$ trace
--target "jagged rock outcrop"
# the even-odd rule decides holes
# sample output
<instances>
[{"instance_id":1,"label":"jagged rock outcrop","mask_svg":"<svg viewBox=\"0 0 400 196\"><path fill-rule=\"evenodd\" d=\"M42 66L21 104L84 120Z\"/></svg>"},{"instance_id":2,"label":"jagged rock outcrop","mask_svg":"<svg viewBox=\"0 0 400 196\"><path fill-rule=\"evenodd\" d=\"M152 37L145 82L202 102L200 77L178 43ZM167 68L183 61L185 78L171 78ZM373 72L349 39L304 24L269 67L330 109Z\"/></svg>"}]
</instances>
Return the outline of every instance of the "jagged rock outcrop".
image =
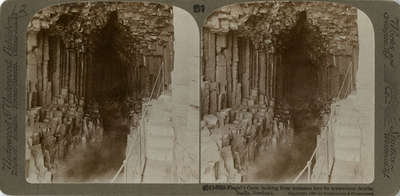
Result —
<instances>
[{"instance_id":1,"label":"jagged rock outcrop","mask_svg":"<svg viewBox=\"0 0 400 196\"><path fill-rule=\"evenodd\" d=\"M242 182L250 168L254 166L257 157L267 153L275 152L281 146L291 147L293 144L294 131L290 115L283 116L278 120L274 115L274 108L272 103L264 105L256 105L252 104L246 105L242 105L233 109L225 109L219 112L215 115L211 114L204 116L202 122L201 136L202 169L202 182L226 182L235 183Z\"/></svg>"}]
</instances>

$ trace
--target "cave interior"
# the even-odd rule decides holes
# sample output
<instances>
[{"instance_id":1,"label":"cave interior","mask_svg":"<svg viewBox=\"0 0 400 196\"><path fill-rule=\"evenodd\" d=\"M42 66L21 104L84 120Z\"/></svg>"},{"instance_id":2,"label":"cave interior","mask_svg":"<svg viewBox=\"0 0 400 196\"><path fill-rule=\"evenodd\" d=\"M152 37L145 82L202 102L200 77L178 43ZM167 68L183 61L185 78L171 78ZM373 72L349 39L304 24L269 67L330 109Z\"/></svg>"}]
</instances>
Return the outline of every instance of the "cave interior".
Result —
<instances>
[{"instance_id":1,"label":"cave interior","mask_svg":"<svg viewBox=\"0 0 400 196\"><path fill-rule=\"evenodd\" d=\"M306 10L295 10L287 5L261 4L248 4L249 10L253 5L255 10L249 14L237 15L240 5L233 5L211 16L203 28L204 56L202 99L202 111L203 120L207 119L209 115L216 115L220 119L228 110L234 115L228 115L228 121L221 124L234 124L241 121L243 117L237 113L254 113L253 121L258 119L255 108L270 108L272 115L267 121L273 124L259 127L263 134L254 136L255 143L269 143L269 139L264 140L264 137L277 139L281 150L270 153L261 153L256 148L255 158L249 158L250 162L259 162L261 170L247 178L258 178L264 181L280 181L292 178L304 167L311 156L316 146L317 138L326 122L326 116L330 114L331 104L335 101L344 99L356 89L355 82L355 77L357 61L357 47L349 40L343 40L345 47L335 45L330 31L335 28L325 28L325 20L319 24L312 18L312 14L318 15ZM253 139L247 139L245 146L252 148ZM316 5L312 5L315 12L322 15ZM353 33L354 29L345 29L343 33ZM346 53L336 48L346 48ZM224 14L230 14L231 18L227 19ZM252 126L259 126L256 120ZM268 148L273 149L273 145L268 144ZM263 11L264 7L272 12ZM298 7L309 6L310 5L303 4ZM278 15L270 18L269 14ZM288 130L293 130L292 136ZM239 20L242 15L245 19Z\"/></svg>"},{"instance_id":2,"label":"cave interior","mask_svg":"<svg viewBox=\"0 0 400 196\"><path fill-rule=\"evenodd\" d=\"M51 124L58 126L67 126L67 131L76 135L65 135L66 141L73 146L71 140L76 136L81 139L86 133L85 140L95 140L97 134L101 134L102 142L96 150L88 149L87 157L97 156L97 159L88 158L77 164L67 165L72 168L81 164L82 173L93 175L101 175L115 169L120 166L125 156L127 137L132 126L137 126L137 117L140 118L143 103L153 99L157 99L162 93L171 93L171 72L173 68L172 49L172 7L158 4L143 4L140 16L133 17L123 10L140 9L138 5L121 3L108 5L83 3L63 5L48 8L39 12L32 21L29 27L27 37L28 41L27 56L27 122L28 132L27 137L36 136L43 130L38 127L45 127ZM86 171L82 168L95 165L94 162L111 162L110 167L98 168ZM87 180L91 177L76 174L79 180ZM161 15L150 17L156 9ZM98 155L102 151L106 151L102 156ZM89 172L97 169L105 171ZM59 175L69 176L68 172ZM59 128L50 128L54 132ZM63 154L61 160L67 160ZM102 132L96 132L100 128ZM34 145L41 143L37 141ZM89 130L94 127L94 131Z\"/></svg>"}]
</instances>

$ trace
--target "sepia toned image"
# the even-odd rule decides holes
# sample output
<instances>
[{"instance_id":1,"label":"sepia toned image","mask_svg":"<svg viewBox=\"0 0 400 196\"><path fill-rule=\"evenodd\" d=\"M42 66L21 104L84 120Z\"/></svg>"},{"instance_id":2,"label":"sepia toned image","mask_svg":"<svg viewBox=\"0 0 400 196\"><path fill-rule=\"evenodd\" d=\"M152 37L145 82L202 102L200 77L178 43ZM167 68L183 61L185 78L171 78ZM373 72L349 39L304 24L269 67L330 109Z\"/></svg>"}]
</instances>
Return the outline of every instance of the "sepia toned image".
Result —
<instances>
[{"instance_id":1,"label":"sepia toned image","mask_svg":"<svg viewBox=\"0 0 400 196\"><path fill-rule=\"evenodd\" d=\"M367 16L357 8L341 4L322 2L256 2L233 4L217 9L209 16L203 25L202 46L201 117L201 182L206 183L371 183L374 178L374 68L374 36L372 24Z\"/></svg>"},{"instance_id":2,"label":"sepia toned image","mask_svg":"<svg viewBox=\"0 0 400 196\"><path fill-rule=\"evenodd\" d=\"M167 5L154 3L136 3L89 2L57 5L43 9L36 13L28 26L27 41L26 118L26 178L29 183L199 183L199 110L200 104L199 85L199 33L196 23L189 13L179 8Z\"/></svg>"}]
</instances>

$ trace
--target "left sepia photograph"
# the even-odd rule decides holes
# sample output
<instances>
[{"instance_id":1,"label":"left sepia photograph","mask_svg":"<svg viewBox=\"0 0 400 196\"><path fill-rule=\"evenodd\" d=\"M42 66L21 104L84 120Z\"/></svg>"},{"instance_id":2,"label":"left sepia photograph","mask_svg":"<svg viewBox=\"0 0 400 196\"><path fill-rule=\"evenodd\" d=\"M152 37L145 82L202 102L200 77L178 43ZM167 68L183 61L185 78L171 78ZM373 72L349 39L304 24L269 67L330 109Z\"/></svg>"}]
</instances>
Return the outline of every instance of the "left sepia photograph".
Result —
<instances>
[{"instance_id":1,"label":"left sepia photograph","mask_svg":"<svg viewBox=\"0 0 400 196\"><path fill-rule=\"evenodd\" d=\"M165 4L136 2L125 3L117 2L97 2L95 3L76 3L57 5L43 9L36 13L29 24L27 34L26 122L26 178L29 183L199 183L199 178L199 92L199 34L197 25L191 15L182 9Z\"/></svg>"}]
</instances>

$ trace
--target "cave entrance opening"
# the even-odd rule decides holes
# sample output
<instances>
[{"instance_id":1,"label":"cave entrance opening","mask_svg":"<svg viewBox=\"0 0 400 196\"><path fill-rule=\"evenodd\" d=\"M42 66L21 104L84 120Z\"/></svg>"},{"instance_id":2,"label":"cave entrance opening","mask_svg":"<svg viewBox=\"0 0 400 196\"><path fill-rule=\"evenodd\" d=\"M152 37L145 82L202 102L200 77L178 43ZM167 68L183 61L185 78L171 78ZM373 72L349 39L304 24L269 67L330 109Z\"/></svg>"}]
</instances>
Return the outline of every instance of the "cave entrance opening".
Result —
<instances>
[{"instance_id":1,"label":"cave entrance opening","mask_svg":"<svg viewBox=\"0 0 400 196\"><path fill-rule=\"evenodd\" d=\"M291 116L293 124L294 136L292 149L295 150L298 155L292 157L293 170L295 175L304 168L312 155L317 145L317 136L321 134L322 127L324 126L324 118L327 113L326 108L330 108L330 104L324 95L328 93L323 91L328 89L321 88L327 86L324 78L326 73L323 64L320 60L323 51L321 45L323 41L317 27L310 24L307 20L307 16L306 12L301 12L298 16L297 22L288 34L286 34L283 42L282 61L282 83L284 91L282 99L290 109Z\"/></svg>"},{"instance_id":2,"label":"cave entrance opening","mask_svg":"<svg viewBox=\"0 0 400 196\"><path fill-rule=\"evenodd\" d=\"M275 104L264 103L274 108L272 121L276 121L277 125L272 127L271 130L273 137L287 137L276 143L278 144L269 146L269 151L260 154L255 159L255 167L262 167L254 171L250 171L246 176L244 181L260 181L264 182L287 181L295 178L298 173L302 170L309 160L315 149L317 144L317 137L321 132L325 110L330 104L324 95L328 92L323 92L323 87L327 86L324 79L326 73L322 62L318 60L323 55L316 48L320 48L322 40L317 27L308 23L305 11L298 14L297 22L288 32L283 32L277 36L278 40L275 44L276 50L273 59L273 63L276 67L270 69L273 74L266 76L268 85L272 86L272 92L267 90L267 94L271 93ZM272 77L273 83L269 84L268 77ZM288 130L292 130L294 134L287 134ZM254 48L251 43L249 48ZM239 43L239 48L243 45ZM246 59L244 55L241 59ZM257 63L257 59L252 61ZM283 142L288 140L291 142ZM254 50L249 52L254 53Z\"/></svg>"},{"instance_id":3,"label":"cave entrance opening","mask_svg":"<svg viewBox=\"0 0 400 196\"><path fill-rule=\"evenodd\" d=\"M173 69L173 40L174 31L172 20L172 6L148 3L114 3L100 2L95 4L89 3L66 4L47 8L38 12L28 26L27 41L27 91L26 96L27 116L27 141L32 140L26 152L40 153L33 159L45 162L37 167L29 167L28 178L33 182L109 182L123 164L128 152L139 148L136 144L140 143L141 152L133 154L132 165L139 155L145 154L142 143L146 134L137 135L141 122L150 115L145 115L146 108L154 108L154 102L161 100L160 95L171 95L171 73Z\"/></svg>"},{"instance_id":4,"label":"cave entrance opening","mask_svg":"<svg viewBox=\"0 0 400 196\"><path fill-rule=\"evenodd\" d=\"M126 51L131 50L128 47L120 42L127 41L123 31L118 23L118 18L117 13L114 12L110 14L108 21L103 29L100 30L95 39L93 49L93 63L90 69L93 70L88 77L93 79L94 82L92 95L88 95L88 104L97 104L104 128L104 134L117 140L114 142L120 143L121 141L124 147L126 144L126 136L129 131L129 114L130 110L128 101L130 97L129 91L131 90L129 83L129 66L132 66L125 61L122 57L127 56ZM136 98L136 103L140 103L140 99L138 95Z\"/></svg>"},{"instance_id":5,"label":"cave entrance opening","mask_svg":"<svg viewBox=\"0 0 400 196\"><path fill-rule=\"evenodd\" d=\"M88 42L85 49L86 53L76 53L73 49L69 49L69 61L71 66L71 55L86 55L86 67L81 67L81 64L75 63L77 68L87 69L82 73L83 77L79 79L79 75L76 73L77 80L82 80L83 85L86 90L82 93L84 115L82 120L83 122L83 130L81 134L84 141L74 149L69 151L61 165L54 175L54 182L58 179L61 181L109 181L118 170L126 156L127 136L132 125L131 121L132 115L141 115L141 108L146 89L142 88L144 82L139 79L143 78L133 76L140 76L138 61L134 61L131 57L140 58L144 57L140 54L131 55L137 51L135 47L129 44L133 39L118 21L118 16L116 12L111 12L104 27L95 31L87 38ZM65 17L60 17L60 21L66 20ZM71 67L66 67L66 69L71 69Z\"/></svg>"}]
</instances>

